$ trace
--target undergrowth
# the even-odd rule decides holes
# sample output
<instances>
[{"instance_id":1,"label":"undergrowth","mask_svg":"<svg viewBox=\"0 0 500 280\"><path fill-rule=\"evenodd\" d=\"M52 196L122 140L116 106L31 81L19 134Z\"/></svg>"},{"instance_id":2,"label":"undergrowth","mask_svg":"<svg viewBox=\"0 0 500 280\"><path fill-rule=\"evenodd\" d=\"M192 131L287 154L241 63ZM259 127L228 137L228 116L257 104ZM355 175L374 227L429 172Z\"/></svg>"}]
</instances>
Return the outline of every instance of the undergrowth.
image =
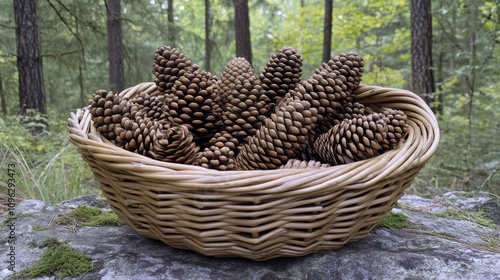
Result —
<instances>
[{"instance_id":1,"label":"undergrowth","mask_svg":"<svg viewBox=\"0 0 500 280\"><path fill-rule=\"evenodd\" d=\"M500 82L481 89L475 96L472 108L472 114L469 114L469 100L466 95L452 94L445 95L444 104L444 113L438 117L441 133L440 144L434 156L429 160L407 192L422 195L434 196L449 191L468 191L488 193L496 196L500 196L500 121L500 109L500 96L498 92L500 88Z\"/></svg>"},{"instance_id":2,"label":"undergrowth","mask_svg":"<svg viewBox=\"0 0 500 280\"><path fill-rule=\"evenodd\" d=\"M57 203L79 195L100 193L89 167L83 160L74 145L69 142L66 127L66 122L61 120L46 120L51 125L33 133L33 123L19 117L15 116L0 119L0 150L2 174L7 174L8 165L13 166L17 198L36 199L52 203ZM7 195L7 178L1 178L0 185L0 194Z\"/></svg>"}]
</instances>

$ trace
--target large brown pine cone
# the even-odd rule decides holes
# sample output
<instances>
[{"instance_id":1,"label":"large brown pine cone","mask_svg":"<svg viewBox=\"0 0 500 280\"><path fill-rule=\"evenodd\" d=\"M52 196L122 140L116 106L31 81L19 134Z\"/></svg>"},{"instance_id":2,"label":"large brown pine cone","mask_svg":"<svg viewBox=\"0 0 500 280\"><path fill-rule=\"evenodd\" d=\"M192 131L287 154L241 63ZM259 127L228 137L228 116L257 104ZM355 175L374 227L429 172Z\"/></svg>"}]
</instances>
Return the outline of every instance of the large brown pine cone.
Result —
<instances>
[{"instance_id":1,"label":"large brown pine cone","mask_svg":"<svg viewBox=\"0 0 500 280\"><path fill-rule=\"evenodd\" d=\"M337 55L319 68L317 68L312 76L298 85L295 92L301 98L311 103L311 107L318 109L318 121L315 132L319 134L327 131L332 125L336 114L346 102L352 102L352 95L354 90L358 87L362 77L364 63L361 56L354 52Z\"/></svg>"},{"instance_id":2,"label":"large brown pine cone","mask_svg":"<svg viewBox=\"0 0 500 280\"><path fill-rule=\"evenodd\" d=\"M265 67L259 76L263 89L267 91L267 94L273 102L277 102L277 99L284 97L289 91L294 89L301 80L302 72L302 57L293 47L286 47L281 49L278 53L272 55L271 59L267 62Z\"/></svg>"},{"instance_id":3,"label":"large brown pine cone","mask_svg":"<svg viewBox=\"0 0 500 280\"><path fill-rule=\"evenodd\" d=\"M221 105L224 109L222 116L222 123L226 131L239 140L255 134L255 131L261 126L263 121L270 113L269 111L272 106L271 101L266 95L266 91L262 89L260 80L256 77L250 64L245 58L234 58L224 70L219 84L223 92L221 100Z\"/></svg>"},{"instance_id":4,"label":"large brown pine cone","mask_svg":"<svg viewBox=\"0 0 500 280\"><path fill-rule=\"evenodd\" d=\"M192 72L187 72L176 80L172 88L172 93L165 97L165 101L169 108L169 114L172 118L174 123L181 125L185 125L194 137L194 141L199 144L202 148L207 146L207 142L212 138L219 129L220 115L218 86L216 86L217 82L211 73L199 70Z\"/></svg>"},{"instance_id":5,"label":"large brown pine cone","mask_svg":"<svg viewBox=\"0 0 500 280\"><path fill-rule=\"evenodd\" d=\"M161 93L169 94L176 80L187 72L193 72L199 69L199 66L188 60L182 52L170 46L162 45L156 50L153 61L153 68L152 72L155 77L154 81Z\"/></svg>"},{"instance_id":6,"label":"large brown pine cone","mask_svg":"<svg viewBox=\"0 0 500 280\"><path fill-rule=\"evenodd\" d=\"M406 116L402 111L397 111L391 110L384 113L374 113L359 117L349 119L345 119L338 124L334 126L327 132L318 136L315 140L313 146L315 155L323 161L332 165L336 165L348 163L374 157L396 146L399 141L404 137L407 131Z\"/></svg>"},{"instance_id":7,"label":"large brown pine cone","mask_svg":"<svg viewBox=\"0 0 500 280\"><path fill-rule=\"evenodd\" d=\"M316 122L317 110L311 107L309 102L293 97L288 97L280 102L276 107L274 113L268 118L266 118L263 124L257 131L255 135L246 139L247 143L242 145L242 147L236 158L236 168L240 170L264 169L275 169L282 165L299 153L306 147L310 133L314 127Z\"/></svg>"}]
</instances>

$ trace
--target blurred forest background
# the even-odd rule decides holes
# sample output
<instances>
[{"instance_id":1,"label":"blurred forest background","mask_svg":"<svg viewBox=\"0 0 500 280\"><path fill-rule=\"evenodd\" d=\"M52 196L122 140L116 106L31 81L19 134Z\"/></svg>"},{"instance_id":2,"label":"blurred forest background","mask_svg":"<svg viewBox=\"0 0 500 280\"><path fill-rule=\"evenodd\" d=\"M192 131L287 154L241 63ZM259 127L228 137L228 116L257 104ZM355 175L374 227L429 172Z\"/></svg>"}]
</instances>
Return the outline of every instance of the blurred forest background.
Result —
<instances>
[{"instance_id":1,"label":"blurred forest background","mask_svg":"<svg viewBox=\"0 0 500 280\"><path fill-rule=\"evenodd\" d=\"M434 0L431 7L430 0L355 0L351 1L311 0L203 0L44 0L36 1L0 0L0 117L1 193L7 193L7 164L14 164L18 199L33 198L56 202L81 194L99 193L98 185L74 146L67 141L66 121L71 111L86 106L89 99L97 89L112 89L118 91L142 82L153 81L152 62L155 49L164 44L174 46L202 68L218 75L230 59L241 55L250 59L257 74L273 53L286 46L295 47L304 57L303 78L307 78L326 58L353 49L365 58L364 84L409 89L421 95L437 113L441 129L441 142L436 154L421 172L407 193L431 196L452 190L477 191L499 196L500 192L500 126L500 0ZM34 41L27 38L34 24L37 28ZM22 20L28 23L28 31L23 31ZM33 12L28 9L30 2L35 3ZM418 67L424 67L424 73L417 73ZM22 32L20 41L15 30Z\"/></svg>"}]
</instances>

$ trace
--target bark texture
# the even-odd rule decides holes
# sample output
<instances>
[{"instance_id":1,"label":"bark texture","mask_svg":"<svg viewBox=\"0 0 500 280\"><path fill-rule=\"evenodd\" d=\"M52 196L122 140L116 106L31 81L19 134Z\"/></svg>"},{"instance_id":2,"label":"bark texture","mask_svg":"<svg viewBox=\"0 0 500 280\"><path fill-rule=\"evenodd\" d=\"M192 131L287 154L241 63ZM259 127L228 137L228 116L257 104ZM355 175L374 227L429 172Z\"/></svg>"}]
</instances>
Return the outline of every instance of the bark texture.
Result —
<instances>
[{"instance_id":1,"label":"bark texture","mask_svg":"<svg viewBox=\"0 0 500 280\"><path fill-rule=\"evenodd\" d=\"M17 54L17 65L19 76L19 92L20 114L25 115L28 109L34 109L43 114L46 114L46 105L44 87L40 35L38 26L37 1L33 0L23 0L21 1L13 1L16 26Z\"/></svg>"},{"instance_id":2,"label":"bark texture","mask_svg":"<svg viewBox=\"0 0 500 280\"><path fill-rule=\"evenodd\" d=\"M325 11L324 28L323 49L323 62L327 62L331 57L331 48L332 32L332 28L333 6L333 0L325 0Z\"/></svg>"},{"instance_id":3,"label":"bark texture","mask_svg":"<svg viewBox=\"0 0 500 280\"><path fill-rule=\"evenodd\" d=\"M419 95L429 104L433 102L435 90L432 56L432 28L431 5L431 0L411 0L411 20L412 42L411 46L412 54L412 90Z\"/></svg>"},{"instance_id":4,"label":"bark texture","mask_svg":"<svg viewBox=\"0 0 500 280\"><path fill-rule=\"evenodd\" d=\"M244 0L233 0L235 12L235 26L236 48L236 57L244 57L252 65L252 53L251 49L250 28L249 30L250 23L249 14L248 1Z\"/></svg>"},{"instance_id":5,"label":"bark texture","mask_svg":"<svg viewBox=\"0 0 500 280\"><path fill-rule=\"evenodd\" d=\"M122 33L120 20L121 16L121 5L120 0L106 0L107 14L107 27L109 66L109 79L110 89L114 92L119 92L125 88L123 53Z\"/></svg>"}]
</instances>

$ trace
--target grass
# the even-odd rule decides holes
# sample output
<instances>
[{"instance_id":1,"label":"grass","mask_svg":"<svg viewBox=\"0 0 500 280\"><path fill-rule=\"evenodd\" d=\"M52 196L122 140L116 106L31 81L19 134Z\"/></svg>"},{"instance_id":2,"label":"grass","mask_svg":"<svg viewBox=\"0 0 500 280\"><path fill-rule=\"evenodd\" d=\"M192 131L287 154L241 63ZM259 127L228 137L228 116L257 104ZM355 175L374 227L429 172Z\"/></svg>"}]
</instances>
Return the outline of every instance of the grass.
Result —
<instances>
[{"instance_id":1,"label":"grass","mask_svg":"<svg viewBox=\"0 0 500 280\"><path fill-rule=\"evenodd\" d=\"M6 174L6 167L10 164L14 164L16 196L31 199L37 199L51 203L55 203L72 198L79 195L100 193L99 189L95 187L97 185L93 179L93 175L88 166L77 151L75 146L69 142L64 122L60 122L51 126L51 132L34 136L13 117L5 121L9 130L0 130L0 152L1 158L0 165ZM0 184L0 194L7 193L7 185Z\"/></svg>"},{"instance_id":2,"label":"grass","mask_svg":"<svg viewBox=\"0 0 500 280\"><path fill-rule=\"evenodd\" d=\"M40 244L33 243L32 245L41 248L46 248L39 260L31 267L24 269L13 275L13 278L20 277L24 277L33 278L47 276L56 276L58 280L67 277L80 277L93 269L92 261L91 258L81 253L76 251L65 242L62 242L55 238L48 238Z\"/></svg>"}]
</instances>

